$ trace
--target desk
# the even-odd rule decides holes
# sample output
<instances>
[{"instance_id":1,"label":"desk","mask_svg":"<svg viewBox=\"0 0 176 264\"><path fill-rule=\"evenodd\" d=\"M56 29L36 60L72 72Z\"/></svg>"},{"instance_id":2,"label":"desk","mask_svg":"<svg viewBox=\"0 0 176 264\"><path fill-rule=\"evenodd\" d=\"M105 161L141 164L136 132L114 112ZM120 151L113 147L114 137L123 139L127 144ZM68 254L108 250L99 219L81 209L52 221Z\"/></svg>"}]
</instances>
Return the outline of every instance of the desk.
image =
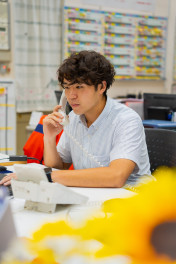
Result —
<instances>
[{"instance_id":1,"label":"desk","mask_svg":"<svg viewBox=\"0 0 176 264\"><path fill-rule=\"evenodd\" d=\"M73 190L89 197L89 199L87 203L83 205L58 205L55 213L51 214L43 213L41 212L31 211L24 209L24 205L25 201L23 199L19 199L15 198L10 200L10 202L13 214L16 229L18 237L31 237L31 234L39 228L40 228L43 223L49 222L56 221L64 219L65 220L70 221L74 224L77 225L101 207L103 201L113 198L123 198L130 197L134 195L134 193L128 190L121 188L75 188L74 186Z\"/></svg>"},{"instance_id":2,"label":"desk","mask_svg":"<svg viewBox=\"0 0 176 264\"><path fill-rule=\"evenodd\" d=\"M10 204L12 209L16 230L17 236L21 237L25 236L26 237L31 237L32 233L42 226L41 225L47 222L57 221L63 219L71 222L76 225L77 225L89 216L94 212L101 208L102 203L107 200L114 198L124 198L133 196L134 192L127 190L123 188L86 188L70 187L66 187L80 194L87 196L89 200L85 204L81 205L58 205L55 212L51 214L35 211L31 211L24 208L25 200L16 198L11 199ZM14 171L13 166L9 166L8 169Z\"/></svg>"},{"instance_id":3,"label":"desk","mask_svg":"<svg viewBox=\"0 0 176 264\"><path fill-rule=\"evenodd\" d=\"M144 127L149 128L156 128L165 129L176 130L176 122L167 121L163 120L156 120L153 119L149 120L143 120L143 123Z\"/></svg>"}]
</instances>

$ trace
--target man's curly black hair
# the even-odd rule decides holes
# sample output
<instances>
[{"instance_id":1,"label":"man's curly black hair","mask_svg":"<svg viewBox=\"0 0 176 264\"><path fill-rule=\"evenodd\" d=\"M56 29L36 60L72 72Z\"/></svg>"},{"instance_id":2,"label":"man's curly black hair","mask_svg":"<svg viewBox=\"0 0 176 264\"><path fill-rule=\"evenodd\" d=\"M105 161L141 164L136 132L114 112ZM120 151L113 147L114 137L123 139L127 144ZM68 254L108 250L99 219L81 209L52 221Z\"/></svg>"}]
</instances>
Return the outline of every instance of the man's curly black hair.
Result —
<instances>
[{"instance_id":1,"label":"man's curly black hair","mask_svg":"<svg viewBox=\"0 0 176 264\"><path fill-rule=\"evenodd\" d=\"M59 68L57 72L58 74L58 80L62 87L64 87L64 78L72 84L79 83L84 83L88 85L94 85L96 90L99 83L100 84L104 81L106 81L107 85L106 90L104 93L105 94L112 84L114 80L115 72L114 66L102 55L101 54L94 51L90 51L84 50L80 52L75 52L71 54L68 58L64 60L62 64Z\"/></svg>"}]
</instances>

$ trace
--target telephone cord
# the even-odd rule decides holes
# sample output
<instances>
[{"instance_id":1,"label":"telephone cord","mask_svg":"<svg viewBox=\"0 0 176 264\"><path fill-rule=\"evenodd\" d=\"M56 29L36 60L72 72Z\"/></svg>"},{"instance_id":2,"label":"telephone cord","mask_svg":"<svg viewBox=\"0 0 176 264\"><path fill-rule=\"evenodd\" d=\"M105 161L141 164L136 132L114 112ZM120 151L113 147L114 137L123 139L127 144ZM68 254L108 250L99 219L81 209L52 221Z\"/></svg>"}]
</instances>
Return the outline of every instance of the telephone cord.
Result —
<instances>
[{"instance_id":1,"label":"telephone cord","mask_svg":"<svg viewBox=\"0 0 176 264\"><path fill-rule=\"evenodd\" d=\"M98 161L96 160L94 156L89 153L88 152L80 143L80 142L69 133L68 130L64 129L64 131L68 137L72 140L73 140L73 141L84 153L90 160L95 162L99 167L104 167L104 165L103 165Z\"/></svg>"}]
</instances>

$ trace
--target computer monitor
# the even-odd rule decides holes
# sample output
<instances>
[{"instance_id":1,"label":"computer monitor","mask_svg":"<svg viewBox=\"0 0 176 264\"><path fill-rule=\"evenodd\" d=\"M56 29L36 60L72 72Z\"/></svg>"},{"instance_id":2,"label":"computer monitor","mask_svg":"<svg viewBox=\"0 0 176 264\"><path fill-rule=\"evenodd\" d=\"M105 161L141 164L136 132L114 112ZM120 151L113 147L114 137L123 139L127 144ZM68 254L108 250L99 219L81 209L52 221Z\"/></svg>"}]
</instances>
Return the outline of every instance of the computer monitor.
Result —
<instances>
[{"instance_id":1,"label":"computer monitor","mask_svg":"<svg viewBox=\"0 0 176 264\"><path fill-rule=\"evenodd\" d=\"M58 104L59 104L62 93L62 91L57 90L53 91L55 92L56 99Z\"/></svg>"},{"instance_id":2,"label":"computer monitor","mask_svg":"<svg viewBox=\"0 0 176 264\"><path fill-rule=\"evenodd\" d=\"M144 100L144 120L149 119L166 120L170 120L171 116L170 114L172 111L176 111L176 94L169 94L145 93L143 94Z\"/></svg>"}]
</instances>

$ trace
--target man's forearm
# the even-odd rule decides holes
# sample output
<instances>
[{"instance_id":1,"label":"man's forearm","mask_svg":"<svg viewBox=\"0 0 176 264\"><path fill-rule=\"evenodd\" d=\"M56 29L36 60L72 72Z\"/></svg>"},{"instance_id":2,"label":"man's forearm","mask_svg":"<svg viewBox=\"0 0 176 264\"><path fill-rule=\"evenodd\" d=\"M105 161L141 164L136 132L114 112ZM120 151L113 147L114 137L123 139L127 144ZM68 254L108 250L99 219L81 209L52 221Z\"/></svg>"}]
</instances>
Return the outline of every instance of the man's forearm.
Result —
<instances>
[{"instance_id":1,"label":"man's forearm","mask_svg":"<svg viewBox=\"0 0 176 264\"><path fill-rule=\"evenodd\" d=\"M44 162L46 166L51 167L57 168L59 169L63 169L63 163L57 151L56 146L56 139L54 138L48 138L44 136Z\"/></svg>"},{"instance_id":2,"label":"man's forearm","mask_svg":"<svg viewBox=\"0 0 176 264\"><path fill-rule=\"evenodd\" d=\"M74 170L62 171L64 170L58 171L53 171L51 176L53 181L56 182L60 183L67 186L86 187L95 187L99 188L100 187L104 188L103 187L107 188L108 187L115 188L122 187L125 183L128 178L134 170L134 169L136 165L133 161L125 159L118 159L120 160L115 160L110 163L109 167L90 168L86 169Z\"/></svg>"},{"instance_id":3,"label":"man's forearm","mask_svg":"<svg viewBox=\"0 0 176 264\"><path fill-rule=\"evenodd\" d=\"M72 170L62 171L64 170L58 171L53 171L52 174L52 181L57 182L67 186L76 187L87 187L106 188L110 187L111 188L115 188L122 187L125 183L128 176L125 176L120 172L117 173L116 171L108 167L103 167L99 168L94 168L78 170Z\"/></svg>"}]
</instances>

